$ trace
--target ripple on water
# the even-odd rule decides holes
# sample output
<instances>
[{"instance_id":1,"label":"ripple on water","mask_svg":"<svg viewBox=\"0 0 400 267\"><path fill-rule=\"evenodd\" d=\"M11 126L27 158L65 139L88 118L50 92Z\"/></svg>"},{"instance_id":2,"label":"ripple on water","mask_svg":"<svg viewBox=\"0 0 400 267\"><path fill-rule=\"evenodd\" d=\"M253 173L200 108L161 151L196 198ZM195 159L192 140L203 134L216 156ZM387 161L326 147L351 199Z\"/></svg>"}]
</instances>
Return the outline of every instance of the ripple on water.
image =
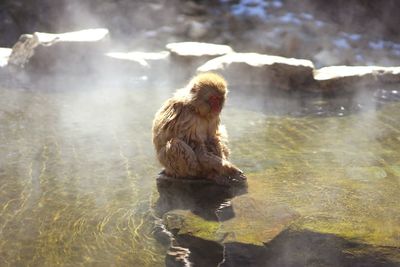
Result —
<instances>
[{"instance_id":1,"label":"ripple on water","mask_svg":"<svg viewBox=\"0 0 400 267\"><path fill-rule=\"evenodd\" d=\"M98 265L103 266L164 266L166 248L156 241L153 234L152 206L158 198L155 185L155 178L160 166L155 161L150 132L152 117L163 98L156 90L107 89L75 90L51 92L43 90L22 91L0 88L0 95L0 233L0 263L12 266ZM273 115L267 110L245 109L247 103L255 103L250 95L243 99L243 105L228 106L222 116L230 135L233 161L247 173L249 180L249 192L245 195L265 203L278 203L299 213L298 229L336 236L379 247L398 248L400 188L399 146L400 120L399 103L391 102L379 108L367 104L356 113L346 105L316 100L312 110L322 117L303 112L297 117L286 116L282 111ZM301 101L289 113L310 106ZM283 236L291 240L293 234L284 232ZM390 95L398 95L397 90L391 90ZM257 210L249 209L247 217ZM274 97L265 106L273 105ZM249 233L242 240L251 240ZM389 252L384 253L400 261ZM308 238L311 234L307 232L303 237ZM259 214L250 219L257 220Z\"/></svg>"}]
</instances>

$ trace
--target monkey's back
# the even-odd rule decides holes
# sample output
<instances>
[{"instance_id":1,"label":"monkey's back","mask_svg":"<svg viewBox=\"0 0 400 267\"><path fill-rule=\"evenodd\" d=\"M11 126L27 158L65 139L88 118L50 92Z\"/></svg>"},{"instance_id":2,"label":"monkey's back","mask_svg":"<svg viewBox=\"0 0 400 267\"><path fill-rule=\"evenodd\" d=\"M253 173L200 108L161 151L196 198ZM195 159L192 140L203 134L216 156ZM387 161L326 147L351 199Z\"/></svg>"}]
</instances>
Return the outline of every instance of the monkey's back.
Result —
<instances>
[{"instance_id":1,"label":"monkey's back","mask_svg":"<svg viewBox=\"0 0 400 267\"><path fill-rule=\"evenodd\" d=\"M157 112L153 121L153 126L152 130L153 136L153 143L157 151L158 152L171 138L176 137L181 130L179 127L180 125L177 123L181 116L184 106L183 101L175 98L169 98Z\"/></svg>"},{"instance_id":2,"label":"monkey's back","mask_svg":"<svg viewBox=\"0 0 400 267\"><path fill-rule=\"evenodd\" d=\"M189 144L192 141L205 141L209 135L214 135L217 131L219 120L218 118L211 120L204 119L197 116L194 107L183 100L179 98L174 97L169 99L168 99L156 114L153 123L153 142L157 151L157 152L172 138L178 138Z\"/></svg>"}]
</instances>

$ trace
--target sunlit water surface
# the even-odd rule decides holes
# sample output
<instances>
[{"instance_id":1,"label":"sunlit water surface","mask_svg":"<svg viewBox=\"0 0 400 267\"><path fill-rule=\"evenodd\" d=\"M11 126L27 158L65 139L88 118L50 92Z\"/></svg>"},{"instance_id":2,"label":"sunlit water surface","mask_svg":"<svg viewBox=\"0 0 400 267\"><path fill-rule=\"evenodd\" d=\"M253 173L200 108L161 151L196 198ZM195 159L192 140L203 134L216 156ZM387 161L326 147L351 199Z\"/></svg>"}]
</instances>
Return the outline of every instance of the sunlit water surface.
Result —
<instances>
[{"instance_id":1,"label":"sunlit water surface","mask_svg":"<svg viewBox=\"0 0 400 267\"><path fill-rule=\"evenodd\" d=\"M0 266L164 266L166 248L154 239L152 205L158 197L155 180L160 167L156 161L151 141L151 124L154 113L172 91L153 86L134 83L126 85L84 86L80 89L72 88L54 89L50 86L43 88L16 89L0 88ZM250 191L272 201L287 204L303 215L300 226L310 230L335 234L362 242L396 248L400 247L400 103L393 102L378 108L373 100L355 114L350 114L351 107L360 107L357 102L345 107L339 104L329 109L325 100L316 99L314 104L305 107L301 101L277 101L273 98L247 95L243 98L232 88L232 97L223 113L223 120L230 135L233 161L248 174ZM310 110L311 115L301 116L285 115L285 109L298 115ZM257 188L252 188L253 182L257 182Z\"/></svg>"}]
</instances>

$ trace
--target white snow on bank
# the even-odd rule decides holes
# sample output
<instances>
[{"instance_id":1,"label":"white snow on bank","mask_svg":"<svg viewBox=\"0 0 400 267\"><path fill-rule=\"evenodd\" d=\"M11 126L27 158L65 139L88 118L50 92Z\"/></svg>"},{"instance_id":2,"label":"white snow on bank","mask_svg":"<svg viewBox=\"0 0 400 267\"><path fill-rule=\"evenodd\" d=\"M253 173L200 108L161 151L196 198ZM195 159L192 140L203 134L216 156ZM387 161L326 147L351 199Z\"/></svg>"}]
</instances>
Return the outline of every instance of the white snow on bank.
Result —
<instances>
[{"instance_id":1,"label":"white snow on bank","mask_svg":"<svg viewBox=\"0 0 400 267\"><path fill-rule=\"evenodd\" d=\"M0 48L0 67L3 67L7 65L8 63L8 59L12 52L12 49L10 48Z\"/></svg>"}]
</instances>

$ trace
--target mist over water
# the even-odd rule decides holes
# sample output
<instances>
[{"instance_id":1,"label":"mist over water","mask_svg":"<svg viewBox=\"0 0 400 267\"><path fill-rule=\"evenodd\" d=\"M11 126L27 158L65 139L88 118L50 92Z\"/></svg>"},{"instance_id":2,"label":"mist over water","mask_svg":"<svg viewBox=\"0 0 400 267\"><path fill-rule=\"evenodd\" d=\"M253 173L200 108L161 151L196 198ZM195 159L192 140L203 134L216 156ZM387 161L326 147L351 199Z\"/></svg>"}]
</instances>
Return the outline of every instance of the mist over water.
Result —
<instances>
[{"instance_id":1,"label":"mist over water","mask_svg":"<svg viewBox=\"0 0 400 267\"><path fill-rule=\"evenodd\" d=\"M155 224L161 223L157 213L159 194L155 180L161 168L156 159L151 139L151 127L154 114L164 101L186 83L176 81L187 79L169 67L160 67L149 76L140 71L123 70L103 65L100 59L87 74L73 75L58 72L42 75L8 77L0 84L0 266L165 266L168 246L156 238ZM230 84L228 100L222 114L222 120L228 131L233 162L247 173L249 181L248 195L269 207L277 203L296 211L300 216L291 230L285 231L268 244L255 247L242 243L225 243L194 237L192 243L181 236L180 245L190 251L189 260L198 266L205 263L202 250L203 243L215 249L206 262L230 266L238 263L256 266L308 266L312 263L332 266L399 266L400 182L399 88L360 88L336 93L285 92L258 84ZM170 30L178 25L183 6L171 1L154 1L145 7L135 0L126 6L137 7L136 13L127 14L112 1L107 2L114 15L105 18L107 6L89 2L71 1L60 6L60 15L51 30L57 32L96 27L110 27L110 52L163 50L166 42L183 40L185 35L172 35ZM283 8L287 1L236 1L217 1L216 7L215 17L227 8L235 16L253 19L299 25L311 20L317 25L326 23L308 13L286 12ZM363 33L335 31L339 37L332 46L358 50L353 44L364 38ZM369 51L388 50L395 54L398 49L395 38L385 41L375 36ZM208 216L215 215L216 207L192 200L195 210L205 208ZM222 224L235 217L211 219L201 214L207 223L220 223L219 230L223 230ZM249 208L247 222L258 219L261 210ZM154 19L154 15L160 8L165 9L165 17ZM397 62L398 58L385 54L381 61ZM231 195L217 202L229 208ZM298 52L290 49L281 53L290 56ZM246 48L246 42L232 44L238 48ZM373 56L359 61L376 63ZM247 32L259 34L260 28L254 27ZM175 208L186 207L188 203L176 203ZM235 40L224 37L218 41ZM248 50L259 47L253 44ZM248 38L241 35L239 41Z\"/></svg>"},{"instance_id":2,"label":"mist over water","mask_svg":"<svg viewBox=\"0 0 400 267\"><path fill-rule=\"evenodd\" d=\"M157 88L145 82L139 83L128 80L111 86L96 84L92 86L57 88L1 89L1 194L1 262L10 265L22 264L43 266L87 264L102 265L127 265L164 266L165 248L154 237L154 220L152 208L158 197L154 181L161 168L156 161L151 141L151 121L156 110L173 90L169 88ZM398 173L398 144L396 140L397 102L378 109L372 99L364 109L355 113L337 114L344 102L335 103L328 98L316 97L315 102L323 108L315 108L309 96L292 98L287 95L270 93L250 95L233 85L222 118L231 137L232 160L248 174L251 192L260 187L252 187L252 182L262 182L265 200L285 203L303 212L321 216L329 209L337 220L355 208L362 208L366 200L387 224L382 234L389 241L368 239L364 242L380 242L384 245L394 245L396 236L396 196ZM358 217L364 227L374 227L366 213ZM350 200L345 196L352 191L360 200ZM357 95L354 99L345 101L353 105L360 99ZM319 229L311 219L309 227ZM312 110L327 111L321 115ZM329 203L342 203L332 207ZM338 227L339 234L345 229Z\"/></svg>"}]
</instances>

